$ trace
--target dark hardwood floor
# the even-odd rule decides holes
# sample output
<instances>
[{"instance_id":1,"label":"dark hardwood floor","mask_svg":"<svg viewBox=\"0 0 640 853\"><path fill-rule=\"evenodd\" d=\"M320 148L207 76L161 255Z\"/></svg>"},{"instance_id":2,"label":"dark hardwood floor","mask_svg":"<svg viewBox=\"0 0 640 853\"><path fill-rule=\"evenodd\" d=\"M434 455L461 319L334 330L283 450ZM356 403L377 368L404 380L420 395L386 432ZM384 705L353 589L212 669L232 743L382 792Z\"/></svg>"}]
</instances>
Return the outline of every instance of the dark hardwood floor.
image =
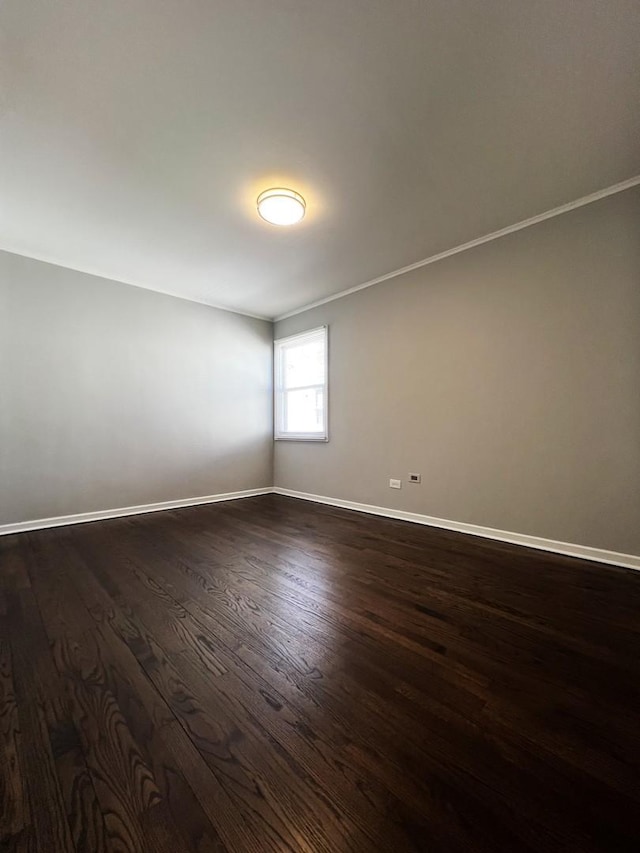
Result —
<instances>
[{"instance_id":1,"label":"dark hardwood floor","mask_svg":"<svg viewBox=\"0 0 640 853\"><path fill-rule=\"evenodd\" d=\"M154 851L252 851L402 851L512 853L528 851L640 851L640 573L269 495L239 501L0 538L0 722L2 849L15 851Z\"/></svg>"}]
</instances>

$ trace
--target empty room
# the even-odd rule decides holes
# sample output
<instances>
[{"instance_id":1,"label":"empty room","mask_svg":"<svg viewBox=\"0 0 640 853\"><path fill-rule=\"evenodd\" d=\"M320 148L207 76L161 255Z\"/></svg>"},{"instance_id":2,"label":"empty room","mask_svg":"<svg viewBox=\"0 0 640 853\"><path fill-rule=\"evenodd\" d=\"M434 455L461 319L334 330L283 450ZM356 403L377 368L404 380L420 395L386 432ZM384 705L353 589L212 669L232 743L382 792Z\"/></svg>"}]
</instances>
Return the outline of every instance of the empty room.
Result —
<instances>
[{"instance_id":1,"label":"empty room","mask_svg":"<svg viewBox=\"0 0 640 853\"><path fill-rule=\"evenodd\" d=\"M0 5L0 851L33 853L639 853L640 836L640 9L637 0L381 0L1 0Z\"/></svg>"}]
</instances>

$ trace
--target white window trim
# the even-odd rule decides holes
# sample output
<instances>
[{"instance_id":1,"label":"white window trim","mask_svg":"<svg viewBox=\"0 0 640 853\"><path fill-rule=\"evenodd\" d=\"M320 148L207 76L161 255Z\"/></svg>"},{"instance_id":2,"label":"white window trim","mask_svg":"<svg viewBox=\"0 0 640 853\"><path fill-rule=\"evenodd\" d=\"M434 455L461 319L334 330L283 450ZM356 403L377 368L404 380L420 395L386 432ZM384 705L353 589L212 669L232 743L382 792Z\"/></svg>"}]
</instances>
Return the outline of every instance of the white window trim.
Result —
<instances>
[{"instance_id":1,"label":"white window trim","mask_svg":"<svg viewBox=\"0 0 640 853\"><path fill-rule=\"evenodd\" d=\"M289 336L274 340L274 441L295 441L328 442L329 400L329 362L328 355L329 349L328 326L324 325ZM325 341L325 384L307 386L311 388L322 388L324 392L323 421L323 433L284 433L279 431L279 424L284 423L283 410L285 397L281 372L282 362L278 357L278 347L283 344L314 335L320 331L324 331Z\"/></svg>"}]
</instances>

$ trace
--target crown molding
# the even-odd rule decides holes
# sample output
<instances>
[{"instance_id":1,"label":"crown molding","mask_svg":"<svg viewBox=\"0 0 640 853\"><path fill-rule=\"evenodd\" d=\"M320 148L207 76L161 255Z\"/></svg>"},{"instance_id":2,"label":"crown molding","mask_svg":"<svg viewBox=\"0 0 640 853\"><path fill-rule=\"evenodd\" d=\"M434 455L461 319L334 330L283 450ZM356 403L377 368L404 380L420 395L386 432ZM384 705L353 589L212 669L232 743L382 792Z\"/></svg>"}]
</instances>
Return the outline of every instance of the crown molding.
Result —
<instances>
[{"instance_id":1,"label":"crown molding","mask_svg":"<svg viewBox=\"0 0 640 853\"><path fill-rule=\"evenodd\" d=\"M628 179L527 219L459 245L409 265L395 270L361 284L357 285L277 316L273 318L274 322L283 320L344 297L437 262L537 224L629 189L640 184L640 174Z\"/></svg>"},{"instance_id":2,"label":"crown molding","mask_svg":"<svg viewBox=\"0 0 640 853\"><path fill-rule=\"evenodd\" d=\"M57 267L108 281L126 285L186 301L191 303L203 305L219 311L268 322L273 322L273 318L265 316L242 311L201 299L186 296L177 292L119 278L93 270L70 266L57 260L37 254L33 254L0 245L0 251Z\"/></svg>"},{"instance_id":3,"label":"crown molding","mask_svg":"<svg viewBox=\"0 0 640 853\"><path fill-rule=\"evenodd\" d=\"M106 280L150 291L240 316L270 322L277 322L299 314L408 273L537 224L563 214L632 188L640 184L640 174L592 193L527 219L459 245L406 266L397 269L375 278L276 316L269 316L243 311L204 300L186 296L177 292L111 276L94 270L74 267L55 259L0 245L1 251Z\"/></svg>"}]
</instances>

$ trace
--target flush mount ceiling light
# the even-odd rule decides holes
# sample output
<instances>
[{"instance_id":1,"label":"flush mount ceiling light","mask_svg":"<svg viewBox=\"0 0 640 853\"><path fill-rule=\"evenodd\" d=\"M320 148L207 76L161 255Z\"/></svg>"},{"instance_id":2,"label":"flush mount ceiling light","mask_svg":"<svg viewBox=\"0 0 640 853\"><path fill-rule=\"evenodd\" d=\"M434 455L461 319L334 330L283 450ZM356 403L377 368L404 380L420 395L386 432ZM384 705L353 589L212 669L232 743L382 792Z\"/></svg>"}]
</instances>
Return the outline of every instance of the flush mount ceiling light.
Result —
<instances>
[{"instance_id":1,"label":"flush mount ceiling light","mask_svg":"<svg viewBox=\"0 0 640 853\"><path fill-rule=\"evenodd\" d=\"M305 216L306 204L304 198L293 190L282 188L271 188L261 193L257 199L257 207L259 215L268 222L275 225L292 225L300 221Z\"/></svg>"}]
</instances>

